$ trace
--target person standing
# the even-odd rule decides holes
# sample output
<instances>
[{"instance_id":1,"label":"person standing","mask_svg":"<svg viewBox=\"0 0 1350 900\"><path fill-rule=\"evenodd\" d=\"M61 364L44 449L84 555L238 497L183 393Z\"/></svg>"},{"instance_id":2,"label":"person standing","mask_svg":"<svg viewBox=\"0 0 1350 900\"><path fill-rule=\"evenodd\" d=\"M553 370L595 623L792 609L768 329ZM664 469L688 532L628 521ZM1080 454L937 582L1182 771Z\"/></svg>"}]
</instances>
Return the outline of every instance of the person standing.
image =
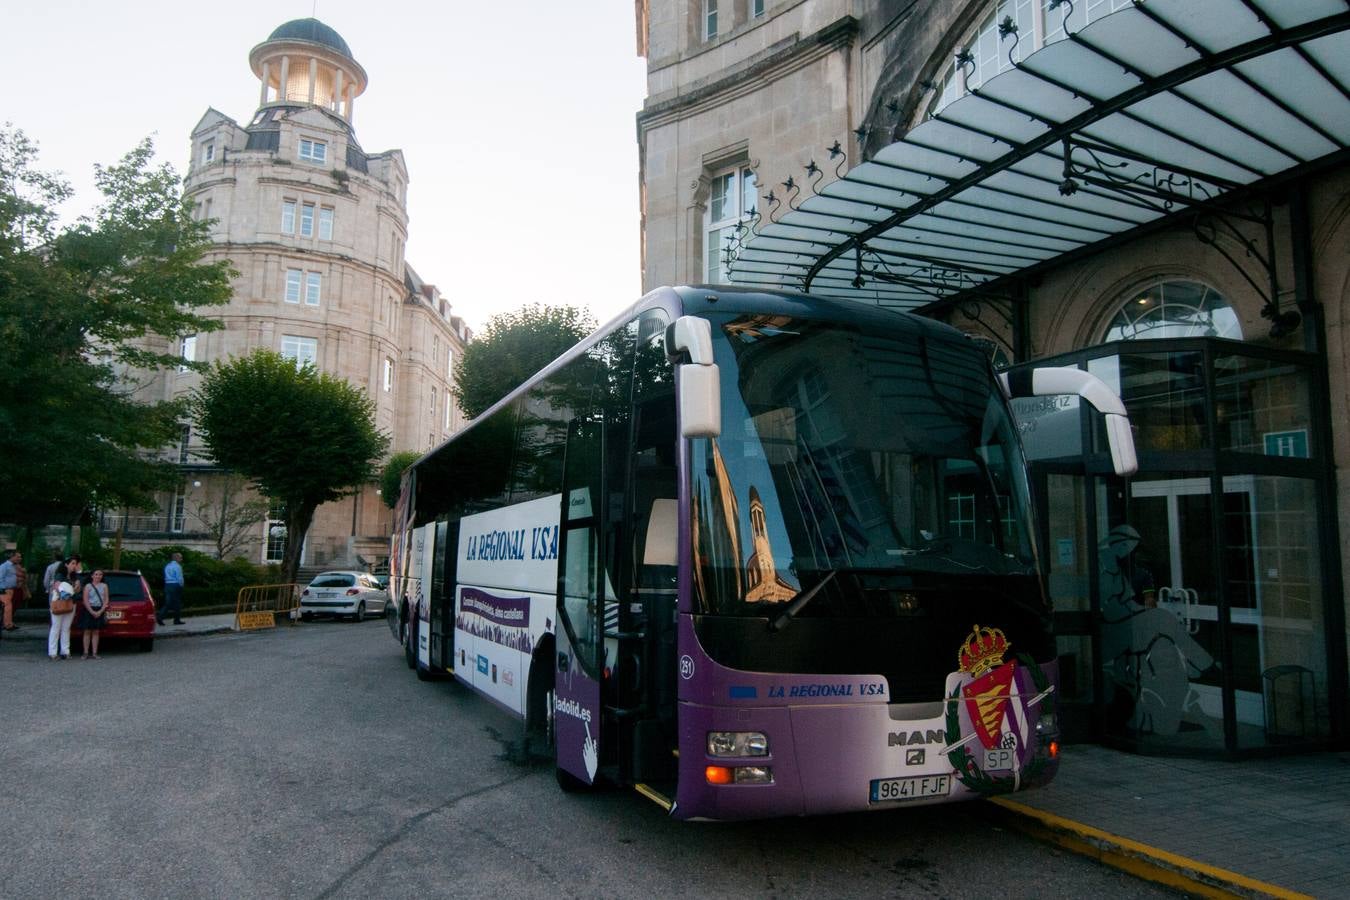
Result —
<instances>
[{"instance_id":1,"label":"person standing","mask_svg":"<svg viewBox=\"0 0 1350 900\"><path fill-rule=\"evenodd\" d=\"M44 595L49 594L52 586L56 579L56 573L63 561L62 555L59 549L52 550L52 562L45 568L43 576L43 591Z\"/></svg>"},{"instance_id":2,"label":"person standing","mask_svg":"<svg viewBox=\"0 0 1350 900\"><path fill-rule=\"evenodd\" d=\"M70 631L75 614L73 599L75 593L73 588L65 579L67 575L64 563L58 570L58 574L48 598L51 621L48 640L48 657L53 660L69 658Z\"/></svg>"},{"instance_id":3,"label":"person standing","mask_svg":"<svg viewBox=\"0 0 1350 900\"><path fill-rule=\"evenodd\" d=\"M164 607L157 619L158 624L163 625L165 617L172 611L174 615L173 624L184 624L181 616L184 581L182 566L182 554L175 551L164 569L165 601Z\"/></svg>"},{"instance_id":4,"label":"person standing","mask_svg":"<svg viewBox=\"0 0 1350 900\"><path fill-rule=\"evenodd\" d=\"M0 565L0 604L3 608L0 618L0 626L6 631L16 630L13 620L14 597L16 588L18 584L18 568L21 564L22 554L15 550L7 552L5 562Z\"/></svg>"},{"instance_id":5,"label":"person standing","mask_svg":"<svg viewBox=\"0 0 1350 900\"><path fill-rule=\"evenodd\" d=\"M99 659L99 642L101 630L106 626L109 596L107 585L103 582L104 574L100 568L92 572L90 580L84 590L80 611L80 624L82 629L83 659Z\"/></svg>"}]
</instances>

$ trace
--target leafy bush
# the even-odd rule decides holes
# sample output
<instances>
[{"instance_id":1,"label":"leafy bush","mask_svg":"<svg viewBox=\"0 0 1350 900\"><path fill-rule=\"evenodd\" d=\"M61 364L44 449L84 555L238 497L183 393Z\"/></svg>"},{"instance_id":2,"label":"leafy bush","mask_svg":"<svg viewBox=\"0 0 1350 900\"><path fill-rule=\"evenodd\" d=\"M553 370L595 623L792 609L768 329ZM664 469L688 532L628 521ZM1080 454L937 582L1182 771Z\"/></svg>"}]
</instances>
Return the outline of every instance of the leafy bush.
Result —
<instances>
[{"instance_id":1,"label":"leafy bush","mask_svg":"<svg viewBox=\"0 0 1350 900\"><path fill-rule=\"evenodd\" d=\"M238 557L222 561L208 554L180 546L165 546L148 551L122 551L121 569L138 571L145 577L158 603L164 596L163 571L173 552L182 552L185 585L183 596L184 609L191 610L212 607L234 608L240 588L251 585L280 583L281 577L279 565L260 566ZM102 556L109 556L105 548ZM99 564L110 564L109 559Z\"/></svg>"}]
</instances>

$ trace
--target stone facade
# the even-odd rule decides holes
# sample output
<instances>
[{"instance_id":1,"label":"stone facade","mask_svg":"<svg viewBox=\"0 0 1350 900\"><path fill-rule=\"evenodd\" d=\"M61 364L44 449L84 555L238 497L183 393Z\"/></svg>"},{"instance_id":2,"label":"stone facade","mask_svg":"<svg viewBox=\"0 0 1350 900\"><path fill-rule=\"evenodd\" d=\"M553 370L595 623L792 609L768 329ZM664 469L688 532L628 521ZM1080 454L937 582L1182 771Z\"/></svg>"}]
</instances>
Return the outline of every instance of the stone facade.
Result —
<instances>
[{"instance_id":1,"label":"stone facade","mask_svg":"<svg viewBox=\"0 0 1350 900\"><path fill-rule=\"evenodd\" d=\"M403 257L409 228L406 204L409 176L401 150L367 154L359 145L350 120L354 98L365 86L365 75L332 29L315 31L303 20L280 28L250 56L262 84L261 104L246 126L211 108L192 131L185 191L203 218L211 218L215 248L207 257L228 259L237 271L232 301L212 312L225 325L221 330L183 338L182 353L202 363L223 360L262 348L313 360L320 370L366 390L375 403L375 427L392 436L391 452L428 450L465 424L450 391L454 364L471 334L434 285L424 282ZM302 565L343 566L385 558L391 515L372 484L353 497L319 507L308 536ZM128 530L141 544L184 543L208 550L195 509L219 494L218 478L194 435L177 451L186 471L183 491L166 497L159 516L131 518ZM201 378L189 369L161 373L141 388L145 396L160 400L186 396ZM258 526L244 553L255 561L279 556L275 542L270 553L264 535L275 522Z\"/></svg>"}]
</instances>

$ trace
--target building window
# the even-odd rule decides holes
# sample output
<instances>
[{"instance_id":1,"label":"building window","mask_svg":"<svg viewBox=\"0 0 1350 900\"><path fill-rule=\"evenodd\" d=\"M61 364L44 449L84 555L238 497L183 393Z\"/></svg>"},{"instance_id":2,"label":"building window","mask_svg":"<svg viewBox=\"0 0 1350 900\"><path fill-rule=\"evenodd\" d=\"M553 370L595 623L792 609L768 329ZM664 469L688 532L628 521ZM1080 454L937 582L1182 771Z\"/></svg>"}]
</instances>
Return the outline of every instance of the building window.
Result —
<instances>
[{"instance_id":1,"label":"building window","mask_svg":"<svg viewBox=\"0 0 1350 900\"><path fill-rule=\"evenodd\" d=\"M390 392L392 388L394 365L392 359L387 357L384 359L383 374L383 391Z\"/></svg>"},{"instance_id":2,"label":"building window","mask_svg":"<svg viewBox=\"0 0 1350 900\"><path fill-rule=\"evenodd\" d=\"M172 507L172 513L170 525L170 530L174 533L180 533L184 531L185 517L185 495L183 490L179 489L174 495Z\"/></svg>"},{"instance_id":3,"label":"building window","mask_svg":"<svg viewBox=\"0 0 1350 900\"><path fill-rule=\"evenodd\" d=\"M313 236L315 206L311 203L306 203L302 205L300 222L300 235L307 237Z\"/></svg>"},{"instance_id":4,"label":"building window","mask_svg":"<svg viewBox=\"0 0 1350 900\"><path fill-rule=\"evenodd\" d=\"M333 228L334 210L330 207L321 207L319 213L319 238L322 240L332 240Z\"/></svg>"},{"instance_id":5,"label":"building window","mask_svg":"<svg viewBox=\"0 0 1350 900\"><path fill-rule=\"evenodd\" d=\"M715 39L718 33L718 0L704 0L703 5L703 31L704 39L709 41Z\"/></svg>"},{"instance_id":6,"label":"building window","mask_svg":"<svg viewBox=\"0 0 1350 900\"><path fill-rule=\"evenodd\" d=\"M729 241L734 237L739 229L748 226L755 213L757 198L755 173L748 168L740 167L715 175L712 179L709 201L704 217L705 242L704 277L706 284L725 283L728 279L725 256Z\"/></svg>"},{"instance_id":7,"label":"building window","mask_svg":"<svg viewBox=\"0 0 1350 900\"><path fill-rule=\"evenodd\" d=\"M317 339L287 335L283 335L281 341L281 354L283 358L294 360L298 369L308 365L316 364L317 356Z\"/></svg>"},{"instance_id":8,"label":"building window","mask_svg":"<svg viewBox=\"0 0 1350 900\"><path fill-rule=\"evenodd\" d=\"M452 412L452 404L450 395L448 389L444 409L444 431L449 432L451 428Z\"/></svg>"},{"instance_id":9,"label":"building window","mask_svg":"<svg viewBox=\"0 0 1350 900\"><path fill-rule=\"evenodd\" d=\"M198 219L202 221L209 221L211 217L212 198L206 197L197 205Z\"/></svg>"},{"instance_id":10,"label":"building window","mask_svg":"<svg viewBox=\"0 0 1350 900\"><path fill-rule=\"evenodd\" d=\"M284 558L287 542L287 531L285 523L285 504L273 500L269 509L268 519L265 525L265 533L264 562L281 562Z\"/></svg>"},{"instance_id":11,"label":"building window","mask_svg":"<svg viewBox=\"0 0 1350 900\"><path fill-rule=\"evenodd\" d=\"M307 139L301 139L299 147L299 159L321 164L326 162L326 142Z\"/></svg>"},{"instance_id":12,"label":"building window","mask_svg":"<svg viewBox=\"0 0 1350 900\"><path fill-rule=\"evenodd\" d=\"M182 338L181 357L185 363L190 363L195 361L197 340L197 335L189 335ZM189 366L180 364L179 371L181 373L189 371Z\"/></svg>"},{"instance_id":13,"label":"building window","mask_svg":"<svg viewBox=\"0 0 1350 900\"><path fill-rule=\"evenodd\" d=\"M430 391L430 412L434 419L437 407L437 389L433 386Z\"/></svg>"},{"instance_id":14,"label":"building window","mask_svg":"<svg viewBox=\"0 0 1350 900\"><path fill-rule=\"evenodd\" d=\"M289 268L286 271L286 278L284 300L288 303L299 303L302 277L302 270Z\"/></svg>"},{"instance_id":15,"label":"building window","mask_svg":"<svg viewBox=\"0 0 1350 900\"><path fill-rule=\"evenodd\" d=\"M1205 336L1242 340L1243 336L1237 315L1223 296L1206 285L1195 281L1172 280L1157 282L1141 290L1132 291L1108 326L1104 341Z\"/></svg>"},{"instance_id":16,"label":"building window","mask_svg":"<svg viewBox=\"0 0 1350 900\"><path fill-rule=\"evenodd\" d=\"M447 346L447 353L446 379L452 383L454 378L453 351L452 347Z\"/></svg>"},{"instance_id":17,"label":"building window","mask_svg":"<svg viewBox=\"0 0 1350 900\"><path fill-rule=\"evenodd\" d=\"M296 222L296 202L293 200L284 200L283 204L281 226L281 232L288 234L294 234Z\"/></svg>"},{"instance_id":18,"label":"building window","mask_svg":"<svg viewBox=\"0 0 1350 900\"><path fill-rule=\"evenodd\" d=\"M305 295L305 305L316 306L320 305L321 285L321 274L317 272L306 272Z\"/></svg>"},{"instance_id":19,"label":"building window","mask_svg":"<svg viewBox=\"0 0 1350 900\"><path fill-rule=\"evenodd\" d=\"M189 456L189 447L191 435L191 424L184 424L181 429L179 452L179 463L184 464L188 462Z\"/></svg>"},{"instance_id":20,"label":"building window","mask_svg":"<svg viewBox=\"0 0 1350 900\"><path fill-rule=\"evenodd\" d=\"M202 145L202 151L201 155L202 163L205 164L213 162L215 158L215 149L214 140L207 140Z\"/></svg>"},{"instance_id":21,"label":"building window","mask_svg":"<svg viewBox=\"0 0 1350 900\"><path fill-rule=\"evenodd\" d=\"M763 16L765 11L765 0L752 0L752 16L757 18Z\"/></svg>"}]
</instances>

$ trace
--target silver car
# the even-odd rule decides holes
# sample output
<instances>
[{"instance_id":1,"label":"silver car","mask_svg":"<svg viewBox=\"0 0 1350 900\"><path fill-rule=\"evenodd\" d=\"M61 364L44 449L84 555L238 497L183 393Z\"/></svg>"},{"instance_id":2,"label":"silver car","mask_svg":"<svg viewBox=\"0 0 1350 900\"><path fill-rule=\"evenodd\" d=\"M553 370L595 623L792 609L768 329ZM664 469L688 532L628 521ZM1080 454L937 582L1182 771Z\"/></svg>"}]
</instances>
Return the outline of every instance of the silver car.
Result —
<instances>
[{"instance_id":1,"label":"silver car","mask_svg":"<svg viewBox=\"0 0 1350 900\"><path fill-rule=\"evenodd\" d=\"M383 615L388 597L375 578L367 573L356 571L329 571L318 574L301 593L300 608L302 618L309 618L317 614L351 617L353 621L360 622L368 615Z\"/></svg>"}]
</instances>

